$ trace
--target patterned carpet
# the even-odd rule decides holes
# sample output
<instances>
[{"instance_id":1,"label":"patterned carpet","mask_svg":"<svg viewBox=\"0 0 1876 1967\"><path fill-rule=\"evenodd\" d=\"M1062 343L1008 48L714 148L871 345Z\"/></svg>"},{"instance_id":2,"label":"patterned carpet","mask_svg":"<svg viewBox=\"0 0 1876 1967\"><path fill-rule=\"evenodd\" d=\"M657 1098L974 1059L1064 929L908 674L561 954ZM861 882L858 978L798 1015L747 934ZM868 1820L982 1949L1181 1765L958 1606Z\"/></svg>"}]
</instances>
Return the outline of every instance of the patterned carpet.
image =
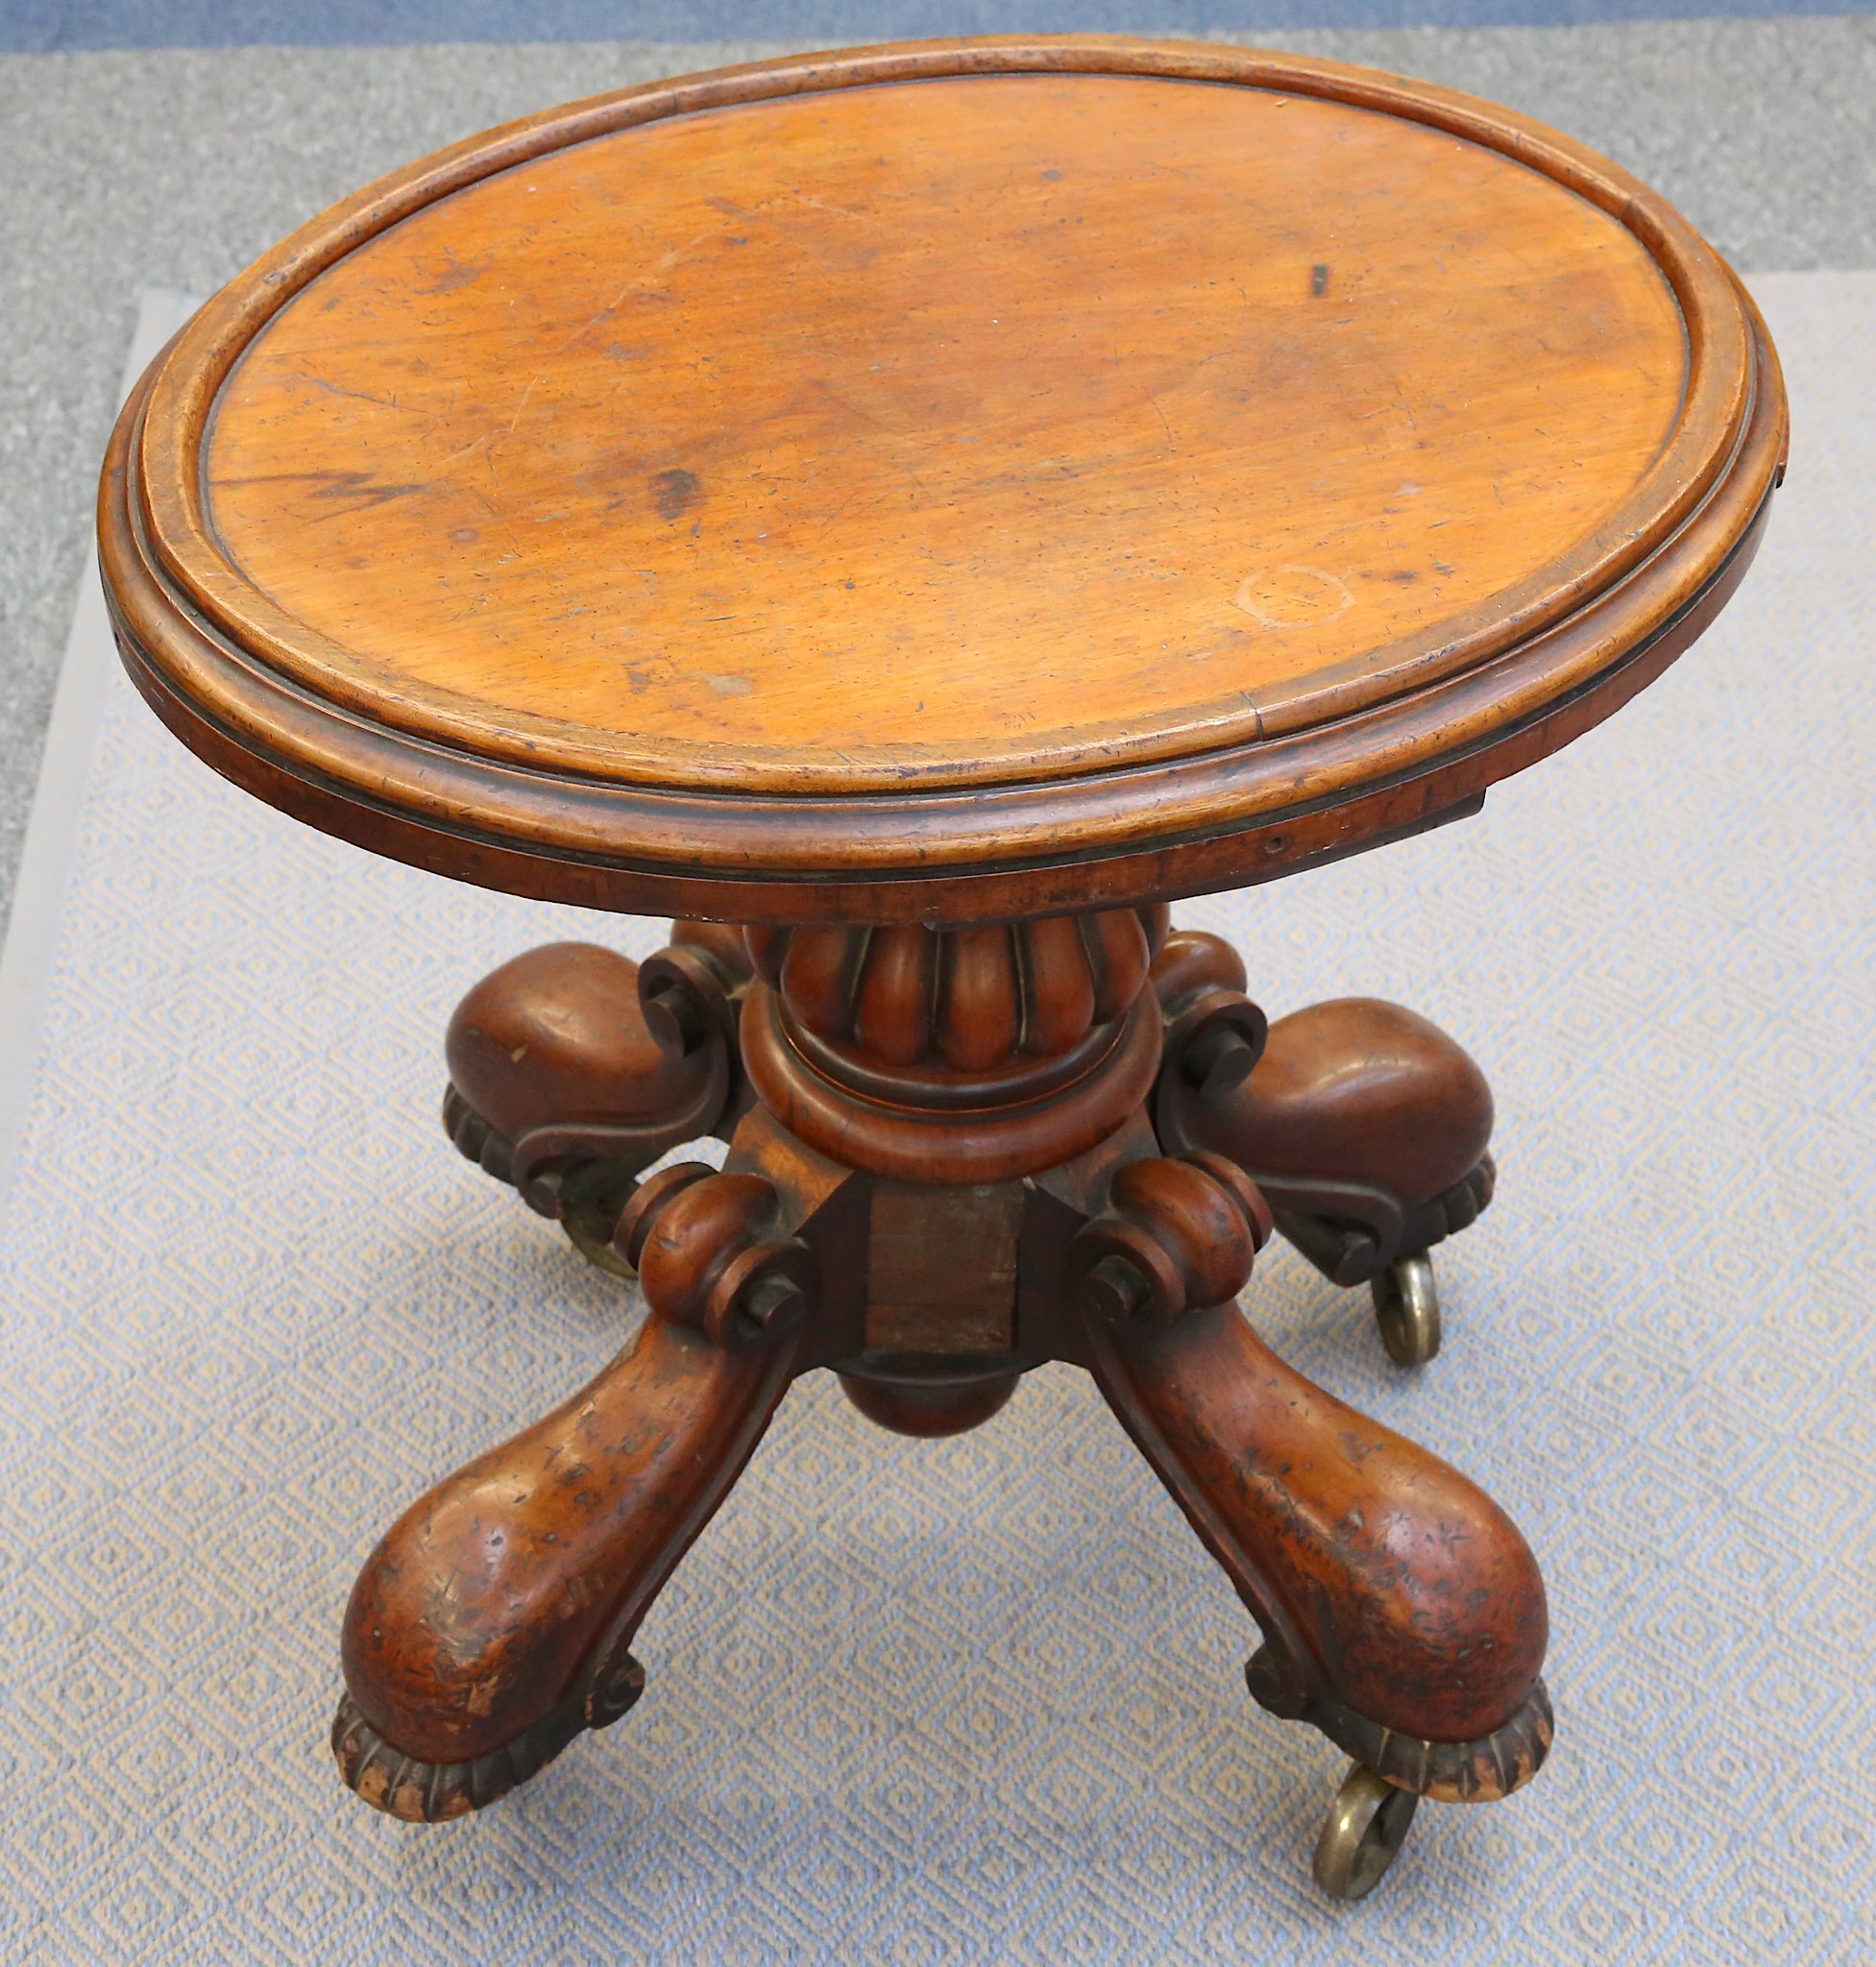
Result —
<instances>
[{"instance_id":1,"label":"patterned carpet","mask_svg":"<svg viewBox=\"0 0 1876 1967\"><path fill-rule=\"evenodd\" d=\"M1268 1009L1353 989L1396 996L1442 1021L1484 1062L1499 1093L1500 1201L1443 1256L1449 1349L1418 1376L1386 1366L1366 1310L1279 1249L1247 1293L1247 1312L1297 1366L1480 1477L1527 1531L1550 1584L1558 1749L1535 1785L1502 1807L1423 1809L1401 1864L1362 1906L1332 1907L1308 1882L1308 1850L1343 1762L1318 1736L1255 1711L1238 1676L1255 1630L1087 1384L1065 1368L1035 1374L986 1429L944 1445L874 1431L820 1374L799 1383L740 1488L645 1625L641 1707L486 1815L426 1831L378 1818L340 1788L325 1745L344 1594L376 1532L426 1482L560 1399L622 1340L631 1303L448 1148L434 1120L441 1024L463 987L514 950L569 932L654 947L658 924L588 918L444 885L303 832L209 777L113 682L84 799L0 1259L1 1955L11 1961L1092 1961L1846 1962L1869 1957L1876 1841L1861 1784L1876 1754L1871 1704L1876 1377L1869 1311L1876 1164L1869 1034L1875 956L1876 276L1810 274L1756 281L1789 365L1797 413L1791 475L1760 565L1717 632L1613 724L1493 796L1481 819L1301 880L1180 911L1239 936Z\"/></svg>"}]
</instances>

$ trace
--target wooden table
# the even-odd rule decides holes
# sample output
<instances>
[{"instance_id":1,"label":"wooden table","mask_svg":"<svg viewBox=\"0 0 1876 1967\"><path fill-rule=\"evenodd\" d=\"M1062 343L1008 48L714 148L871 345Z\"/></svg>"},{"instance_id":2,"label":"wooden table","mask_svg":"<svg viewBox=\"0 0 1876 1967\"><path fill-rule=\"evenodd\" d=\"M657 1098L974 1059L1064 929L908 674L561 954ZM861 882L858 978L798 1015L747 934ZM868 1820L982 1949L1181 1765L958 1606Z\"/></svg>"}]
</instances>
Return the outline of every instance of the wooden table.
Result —
<instances>
[{"instance_id":1,"label":"wooden table","mask_svg":"<svg viewBox=\"0 0 1876 1967\"><path fill-rule=\"evenodd\" d=\"M1356 1897L1387 1868L1418 1798L1498 1799L1537 1771L1550 1738L1543 1582L1524 1539L1464 1476L1289 1371L1234 1306L1273 1224L1338 1283L1372 1282L1389 1351L1413 1365L1439 1344L1429 1246L1470 1224L1492 1197L1490 1092L1458 1045L1409 1011L1369 999L1323 1004L1267 1027L1227 945L1168 925L1169 899L1279 876L1477 811L1487 788L1607 716L1696 639L1742 577L1782 469L1787 411L1765 328L1726 267L1668 205L1601 158L1491 105L1368 71L1218 46L1069 38L932 43L787 60L609 95L506 127L415 164L310 222L210 302L144 377L112 440L99 511L105 576L125 663L176 735L238 785L322 829L451 878L597 908L680 914L670 948L642 965L587 943L524 954L475 986L451 1023L446 1122L457 1144L608 1269L639 1276L651 1312L633 1345L555 1413L431 1489L377 1546L352 1595L334 1748L348 1783L399 1816L439 1820L489 1803L639 1697L631 1640L652 1598L734 1481L795 1373L829 1366L875 1421L929 1435L982 1422L1041 1361L1084 1366L1239 1591L1261 1631L1250 1691L1355 1758L1316 1858L1327 1888ZM711 1131L730 1140L725 1166L651 1164Z\"/></svg>"}]
</instances>

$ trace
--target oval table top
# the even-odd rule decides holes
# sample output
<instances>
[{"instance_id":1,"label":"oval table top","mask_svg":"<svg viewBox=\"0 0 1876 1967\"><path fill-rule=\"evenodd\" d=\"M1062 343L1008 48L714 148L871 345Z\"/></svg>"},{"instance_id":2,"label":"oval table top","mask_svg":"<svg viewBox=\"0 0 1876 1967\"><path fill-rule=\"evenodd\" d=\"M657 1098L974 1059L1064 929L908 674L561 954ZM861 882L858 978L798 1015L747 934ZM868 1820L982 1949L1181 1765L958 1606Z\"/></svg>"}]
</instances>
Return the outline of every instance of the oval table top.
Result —
<instances>
[{"instance_id":1,"label":"oval table top","mask_svg":"<svg viewBox=\"0 0 1876 1967\"><path fill-rule=\"evenodd\" d=\"M1491 105L1372 72L1236 49L1068 37L921 44L776 61L601 97L496 131L408 168L312 221L212 300L151 370L119 425L100 503L105 577L127 663L171 726L231 778L319 826L462 879L601 906L762 919L973 919L1255 881L1439 820L1615 708L1693 640L1742 575L1784 456L1784 397L1764 328L1728 270L1670 206L1600 158Z\"/></svg>"}]
</instances>

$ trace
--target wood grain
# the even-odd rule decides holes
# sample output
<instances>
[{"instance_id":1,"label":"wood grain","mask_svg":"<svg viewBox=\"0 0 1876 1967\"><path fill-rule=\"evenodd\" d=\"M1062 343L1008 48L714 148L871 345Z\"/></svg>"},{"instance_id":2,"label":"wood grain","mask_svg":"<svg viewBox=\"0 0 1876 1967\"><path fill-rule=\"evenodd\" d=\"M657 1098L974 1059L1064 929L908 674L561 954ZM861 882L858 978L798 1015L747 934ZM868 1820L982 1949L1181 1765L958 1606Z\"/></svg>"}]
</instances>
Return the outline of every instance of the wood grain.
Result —
<instances>
[{"instance_id":1,"label":"wood grain","mask_svg":"<svg viewBox=\"0 0 1876 1967\"><path fill-rule=\"evenodd\" d=\"M789 1384L792 1344L738 1350L713 1344L687 1324L653 1315L625 1352L554 1413L426 1493L380 1540L355 1585L344 1625L344 1655L351 1696L377 1732L421 1761L457 1765L493 1753L585 1691L581 1678L623 1651L652 1597L730 1488Z\"/></svg>"},{"instance_id":2,"label":"wood grain","mask_svg":"<svg viewBox=\"0 0 1876 1967\"><path fill-rule=\"evenodd\" d=\"M1068 37L930 44L792 60L600 98L495 132L392 177L307 226L216 298L159 363L123 421L102 492L102 555L125 657L162 715L219 769L313 822L422 864L533 894L743 920L975 921L1255 880L1440 816L1621 700L1610 681L1739 571L1784 452L1785 413L1774 355L1728 271L1665 202L1588 151L1492 106L1370 72L1233 49Z\"/></svg>"},{"instance_id":3,"label":"wood grain","mask_svg":"<svg viewBox=\"0 0 1876 1967\"><path fill-rule=\"evenodd\" d=\"M1481 654L1558 613L1666 518L1659 479L1706 468L1680 427L1689 351L1671 287L1640 240L1612 216L1495 151L1349 106L1175 81L1025 76L805 95L636 128L483 181L370 240L272 319L221 390L202 461L208 525L230 569L333 651L291 641L302 679L384 720L512 758L543 749L572 767L666 784L835 791L1050 775L1257 736L1271 716L1316 722L1313 699L1357 677L1384 696L1433 649L1471 640Z\"/></svg>"}]
</instances>

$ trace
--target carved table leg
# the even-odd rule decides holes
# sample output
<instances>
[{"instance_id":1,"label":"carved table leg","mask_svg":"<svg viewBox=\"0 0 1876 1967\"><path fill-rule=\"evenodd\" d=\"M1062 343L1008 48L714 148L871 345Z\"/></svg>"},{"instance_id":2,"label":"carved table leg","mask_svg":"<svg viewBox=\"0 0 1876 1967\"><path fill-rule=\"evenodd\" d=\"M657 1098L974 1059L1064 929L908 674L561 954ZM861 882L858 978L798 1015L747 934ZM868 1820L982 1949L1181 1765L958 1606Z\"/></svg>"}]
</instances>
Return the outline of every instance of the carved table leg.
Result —
<instances>
[{"instance_id":1,"label":"carved table leg","mask_svg":"<svg viewBox=\"0 0 1876 1967\"><path fill-rule=\"evenodd\" d=\"M752 974L740 931L710 924L677 922L671 946L640 965L609 949L583 943L557 943L530 951L495 970L468 992L451 1021L445 1047L451 1075L444 1105L445 1129L464 1154L517 1189L533 1208L557 1221L591 1262L619 1274L627 1269L611 1245L612 1232L638 1173L672 1147L713 1131L727 1135L746 1105L736 1040L737 1008Z\"/></svg>"},{"instance_id":2,"label":"carved table leg","mask_svg":"<svg viewBox=\"0 0 1876 1967\"><path fill-rule=\"evenodd\" d=\"M628 1644L652 1598L734 1480L795 1371L832 1365L865 1413L902 1432L950 1433L996 1412L1019 1372L1051 1357L1084 1365L1250 1607L1264 1635L1247 1680L1263 1706L1312 1723L1357 1759L1318 1851L1318 1878L1341 1897L1368 1890L1398 1850L1417 1798L1498 1798L1534 1774L1549 1743L1544 1589L1529 1549L1500 1510L1453 1469L1291 1372L1246 1326L1233 1302L1275 1224L1345 1283L1418 1259L1489 1194L1490 1094L1463 1053L1411 1013L1365 1001L1321 1006L1268 1031L1230 951L1211 936L1170 935L1160 908L976 927L727 932L680 923L673 947L641 966L582 944L538 950L483 980L451 1023L450 1119L458 1143L610 1266L641 1274L651 1313L637 1344L555 1414L433 1489L379 1543L353 1592L334 1746L347 1780L378 1807L416 1819L460 1814L522 1782L576 1734L624 1712L643 1684ZM729 1166L639 1173L676 1140L735 1125Z\"/></svg>"},{"instance_id":3,"label":"carved table leg","mask_svg":"<svg viewBox=\"0 0 1876 1967\"><path fill-rule=\"evenodd\" d=\"M730 1489L790 1381L815 1286L815 1261L803 1243L778 1232L776 1192L760 1177L693 1166L667 1171L640 1188L620 1229L653 1309L633 1345L568 1403L428 1492L379 1542L353 1587L342 1649L348 1690L332 1729L342 1775L369 1802L406 1820L440 1820L484 1806L534 1773L582 1728L606 1726L633 1705L644 1682L628 1644L657 1591Z\"/></svg>"},{"instance_id":4,"label":"carved table leg","mask_svg":"<svg viewBox=\"0 0 1876 1967\"><path fill-rule=\"evenodd\" d=\"M1182 931L1167 938L1153 974L1169 1024L1168 1062L1156 1098L1156 1120L1164 1145L1219 1151L1246 1170L1269 1199L1279 1229L1332 1281L1348 1286L1370 1282L1383 1341L1397 1364L1424 1364L1440 1347L1440 1313L1428 1249L1473 1222L1492 1199L1496 1173L1487 1148L1494 1115L1489 1086L1474 1061L1437 1028L1406 1008L1370 998L1337 1000L1307 1008L1262 1030L1261 1013L1237 1046L1220 1046L1220 1020L1233 1000L1243 1004L1244 965L1229 945L1208 935Z\"/></svg>"},{"instance_id":5,"label":"carved table leg","mask_svg":"<svg viewBox=\"0 0 1876 1967\"><path fill-rule=\"evenodd\" d=\"M1252 1694L1279 1716L1308 1720L1393 1789L1452 1802L1498 1799L1524 1784L1544 1761L1553 1724L1540 1674L1548 1633L1545 1594L1535 1559L1505 1513L1453 1469L1296 1374L1264 1345L1230 1302L1269 1225L1258 1196L1232 1162L1206 1153L1129 1164L1114 1178L1109 1208L1077 1237L1086 1358L1105 1396L1249 1606L1265 1641L1246 1670ZM1352 1779L1326 1837L1319 1878L1343 1897L1370 1888L1387 1866L1412 1809Z\"/></svg>"}]
</instances>

